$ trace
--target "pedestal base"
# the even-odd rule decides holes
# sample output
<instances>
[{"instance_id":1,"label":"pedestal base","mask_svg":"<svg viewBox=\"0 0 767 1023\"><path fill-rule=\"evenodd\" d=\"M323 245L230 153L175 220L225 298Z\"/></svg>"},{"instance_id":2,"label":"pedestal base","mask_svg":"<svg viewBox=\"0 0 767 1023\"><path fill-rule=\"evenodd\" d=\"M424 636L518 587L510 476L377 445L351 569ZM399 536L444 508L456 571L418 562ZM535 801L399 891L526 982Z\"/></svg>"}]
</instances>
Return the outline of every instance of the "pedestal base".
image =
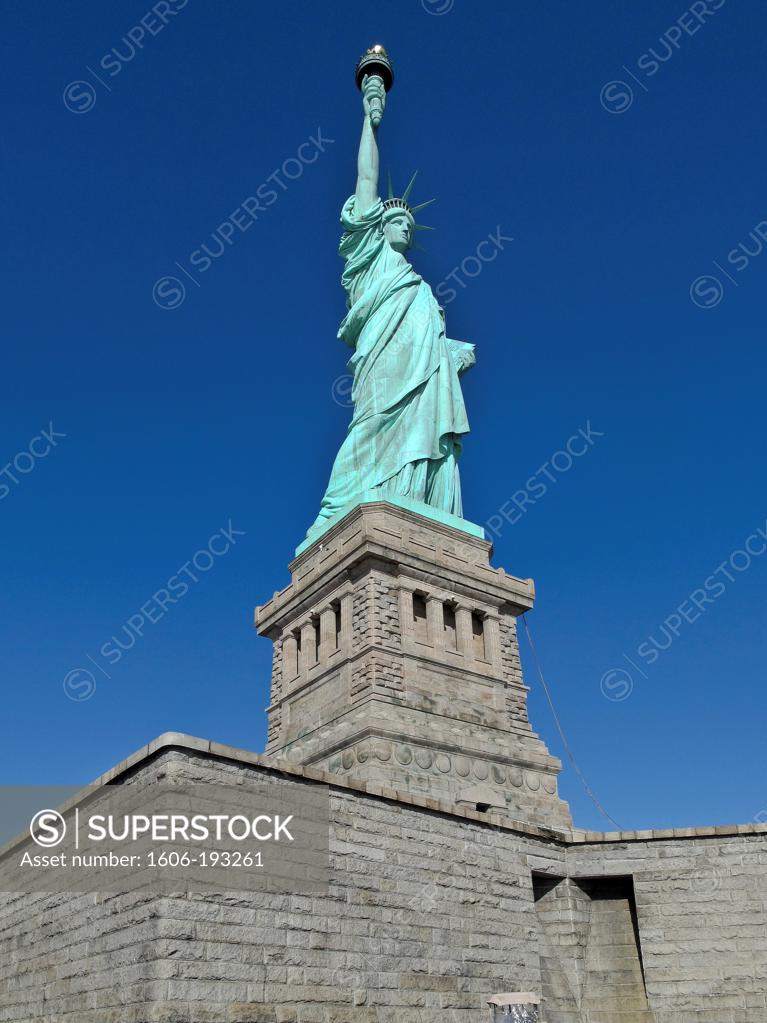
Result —
<instances>
[{"instance_id":1,"label":"pedestal base","mask_svg":"<svg viewBox=\"0 0 767 1023\"><path fill-rule=\"evenodd\" d=\"M533 581L517 579L489 566L491 544L483 538L390 502L370 499L329 525L291 564L292 583L257 611L258 631L275 642L267 754L354 777L480 809L499 809L518 820L562 828L571 824L568 806L557 797L557 777L561 766L530 727L517 641L516 617L534 605Z\"/></svg>"}]
</instances>

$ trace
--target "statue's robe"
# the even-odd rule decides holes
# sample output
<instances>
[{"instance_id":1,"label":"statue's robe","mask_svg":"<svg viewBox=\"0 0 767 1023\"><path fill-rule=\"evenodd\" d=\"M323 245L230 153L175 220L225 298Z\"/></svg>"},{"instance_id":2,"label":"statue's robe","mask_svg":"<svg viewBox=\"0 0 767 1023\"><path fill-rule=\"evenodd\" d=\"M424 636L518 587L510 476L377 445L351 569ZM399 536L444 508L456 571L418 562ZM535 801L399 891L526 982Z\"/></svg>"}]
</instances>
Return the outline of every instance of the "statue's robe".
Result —
<instances>
[{"instance_id":1,"label":"statue's robe","mask_svg":"<svg viewBox=\"0 0 767 1023\"><path fill-rule=\"evenodd\" d=\"M459 351L467 362L473 363L473 346L446 338L443 314L428 284L417 274L403 255L393 250L383 235L383 205L380 199L364 213L357 213L354 195L343 206L341 220L344 230L339 251L345 261L342 283L347 295L347 313L337 335L355 351L348 364L353 377L352 396L355 414L336 458L319 515L309 532L317 529L334 514L358 500L365 491L379 489L382 495L402 495L462 517L462 508L458 461L462 435L470 430L458 376Z\"/></svg>"}]
</instances>

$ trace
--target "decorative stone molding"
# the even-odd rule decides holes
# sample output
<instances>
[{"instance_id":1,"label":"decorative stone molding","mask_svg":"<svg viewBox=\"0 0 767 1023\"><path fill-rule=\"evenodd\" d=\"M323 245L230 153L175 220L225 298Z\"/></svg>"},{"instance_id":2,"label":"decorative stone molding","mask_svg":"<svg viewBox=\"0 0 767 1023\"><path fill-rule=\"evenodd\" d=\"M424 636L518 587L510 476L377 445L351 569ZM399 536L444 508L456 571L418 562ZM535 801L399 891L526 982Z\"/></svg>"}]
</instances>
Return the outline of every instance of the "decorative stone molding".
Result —
<instances>
[{"instance_id":1,"label":"decorative stone molding","mask_svg":"<svg viewBox=\"0 0 767 1023\"><path fill-rule=\"evenodd\" d=\"M414 764L424 772L429 772L435 775L452 775L461 780L474 780L498 786L508 786L525 789L533 794L542 790L551 796L557 792L556 776L542 772L460 754L454 754L426 747L393 742L387 739L374 737L349 747L331 758L328 769L335 772L353 771L357 765L364 765L374 760L384 763L392 762L406 767Z\"/></svg>"}]
</instances>

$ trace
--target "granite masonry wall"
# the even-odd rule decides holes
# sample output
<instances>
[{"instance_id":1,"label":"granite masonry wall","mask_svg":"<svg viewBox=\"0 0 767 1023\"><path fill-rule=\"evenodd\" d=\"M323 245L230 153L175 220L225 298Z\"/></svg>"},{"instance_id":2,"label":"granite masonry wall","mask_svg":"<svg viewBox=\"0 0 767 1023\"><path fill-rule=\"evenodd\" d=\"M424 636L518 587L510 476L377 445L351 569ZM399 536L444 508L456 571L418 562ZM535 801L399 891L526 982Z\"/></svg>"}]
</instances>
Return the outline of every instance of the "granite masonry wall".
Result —
<instances>
[{"instance_id":1,"label":"granite masonry wall","mask_svg":"<svg viewBox=\"0 0 767 1023\"><path fill-rule=\"evenodd\" d=\"M657 1023L765 1023L767 1019L767 836L760 827L747 825L736 828L681 829L673 832L637 833L628 842L610 834L567 847L567 872L570 878L627 877L632 881L648 1004Z\"/></svg>"},{"instance_id":2,"label":"granite masonry wall","mask_svg":"<svg viewBox=\"0 0 767 1023\"><path fill-rule=\"evenodd\" d=\"M749 1023L767 1021L767 888L767 827L683 833L600 834L550 830L274 760L183 736L163 737L102 777L101 782L144 780L171 769L180 778L231 785L255 776L285 787L329 784L331 882L327 892L306 894L0 896L0 1019L6 1023L428 1023L488 1021L487 998L508 990L543 991L543 1023ZM633 984L639 1012L645 983L649 1016L598 1012L610 990L609 941L617 933L631 960L623 982ZM638 923L638 941L632 951L632 890ZM593 907L614 888L619 899ZM594 977L584 1003L584 977Z\"/></svg>"},{"instance_id":3,"label":"granite masonry wall","mask_svg":"<svg viewBox=\"0 0 767 1023\"><path fill-rule=\"evenodd\" d=\"M161 1014L154 985L158 958L164 954L163 929L155 897L143 894L119 894L41 895L0 893L0 1020L28 1023L75 1023L148 1023L172 1018Z\"/></svg>"}]
</instances>

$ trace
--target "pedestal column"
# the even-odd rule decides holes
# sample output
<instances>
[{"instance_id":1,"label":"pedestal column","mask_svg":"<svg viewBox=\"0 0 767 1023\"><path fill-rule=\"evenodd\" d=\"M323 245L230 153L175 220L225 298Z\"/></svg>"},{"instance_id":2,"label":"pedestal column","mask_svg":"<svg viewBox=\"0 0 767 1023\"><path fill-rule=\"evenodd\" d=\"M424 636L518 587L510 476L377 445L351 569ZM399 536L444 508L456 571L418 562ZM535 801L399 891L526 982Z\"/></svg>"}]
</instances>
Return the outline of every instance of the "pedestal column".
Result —
<instances>
[{"instance_id":1,"label":"pedestal column","mask_svg":"<svg viewBox=\"0 0 767 1023\"><path fill-rule=\"evenodd\" d=\"M320 637L319 660L321 664L326 665L330 656L336 649L336 613L334 607L327 607L320 612Z\"/></svg>"},{"instance_id":2,"label":"pedestal column","mask_svg":"<svg viewBox=\"0 0 767 1023\"><path fill-rule=\"evenodd\" d=\"M304 623L301 627L300 671L303 676L307 675L310 669L315 665L317 658L316 639L316 635L314 623L311 620Z\"/></svg>"},{"instance_id":3,"label":"pedestal column","mask_svg":"<svg viewBox=\"0 0 767 1023\"><path fill-rule=\"evenodd\" d=\"M431 596L426 597L427 611L427 621L428 639L435 651L440 652L444 650L444 619L443 602L438 598Z\"/></svg>"},{"instance_id":4,"label":"pedestal column","mask_svg":"<svg viewBox=\"0 0 767 1023\"><path fill-rule=\"evenodd\" d=\"M467 664L473 662L474 658L473 640L472 617L472 612L468 607L459 605L456 610L456 620L457 642L458 651L463 655Z\"/></svg>"}]
</instances>

